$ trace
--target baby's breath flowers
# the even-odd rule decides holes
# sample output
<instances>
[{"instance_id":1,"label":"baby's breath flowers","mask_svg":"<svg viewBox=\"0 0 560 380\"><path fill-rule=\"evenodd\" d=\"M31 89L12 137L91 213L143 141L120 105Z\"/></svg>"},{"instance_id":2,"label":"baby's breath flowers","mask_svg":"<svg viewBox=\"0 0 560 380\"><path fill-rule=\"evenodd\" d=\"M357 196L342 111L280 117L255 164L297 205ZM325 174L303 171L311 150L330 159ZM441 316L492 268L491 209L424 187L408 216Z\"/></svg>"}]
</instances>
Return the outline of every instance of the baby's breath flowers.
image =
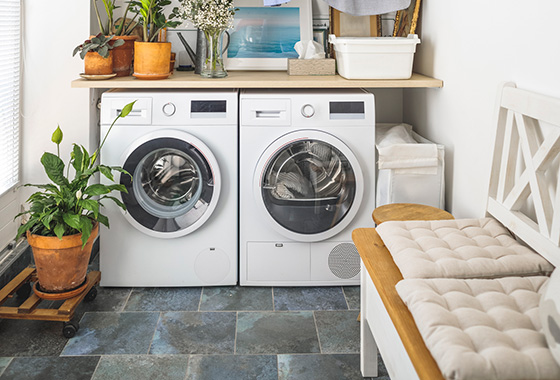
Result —
<instances>
[{"instance_id":1,"label":"baby's breath flowers","mask_svg":"<svg viewBox=\"0 0 560 380\"><path fill-rule=\"evenodd\" d=\"M196 27L204 31L220 29L221 30L229 29L233 27L233 20L235 12L233 5L233 0L180 0L181 5L179 13L182 18L190 20L194 25Z\"/></svg>"}]
</instances>

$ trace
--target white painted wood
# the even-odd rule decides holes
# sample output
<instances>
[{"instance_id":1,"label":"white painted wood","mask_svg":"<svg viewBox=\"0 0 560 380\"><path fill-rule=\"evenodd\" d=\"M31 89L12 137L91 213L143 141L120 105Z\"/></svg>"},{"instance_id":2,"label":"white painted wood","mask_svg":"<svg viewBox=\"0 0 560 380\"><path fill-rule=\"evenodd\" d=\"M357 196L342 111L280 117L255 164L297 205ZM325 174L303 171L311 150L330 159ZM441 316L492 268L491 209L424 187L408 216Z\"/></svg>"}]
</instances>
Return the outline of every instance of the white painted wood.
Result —
<instances>
[{"instance_id":1,"label":"white painted wood","mask_svg":"<svg viewBox=\"0 0 560 380\"><path fill-rule=\"evenodd\" d=\"M498 114L495 152L490 181L487 213L497 219L513 233L555 265L560 264L560 250L559 246L560 236L560 180L555 183L549 183L551 178L560 178L560 172L554 177L546 173L560 153L560 99L548 97L515 88L508 84L503 87ZM531 210L526 205L530 197L535 216L522 214ZM518 173L521 162L524 166L524 172ZM546 131L542 129L541 122L547 123Z\"/></svg>"},{"instance_id":2,"label":"white painted wood","mask_svg":"<svg viewBox=\"0 0 560 380\"><path fill-rule=\"evenodd\" d=\"M395 327L390 317L385 308L382 300L365 267L362 264L362 274L361 289L365 289L365 294L367 294L367 302L366 307L361 309L361 323L367 323L366 327L370 329L372 335L375 339L374 344L376 343L391 380L419 380L418 376ZM370 350L365 353L361 353L366 360L370 360L373 353L370 347L365 347ZM368 374L362 372L362 376L373 376ZM362 371L364 364L368 365L361 360Z\"/></svg>"},{"instance_id":3,"label":"white painted wood","mask_svg":"<svg viewBox=\"0 0 560 380\"><path fill-rule=\"evenodd\" d=\"M368 304L370 297L368 291L367 280L371 281L368 273L362 261L361 263L360 280L361 281L360 294L360 308L361 312L360 319L360 369L363 377L378 377L377 347L369 325L367 321L368 311Z\"/></svg>"}]
</instances>

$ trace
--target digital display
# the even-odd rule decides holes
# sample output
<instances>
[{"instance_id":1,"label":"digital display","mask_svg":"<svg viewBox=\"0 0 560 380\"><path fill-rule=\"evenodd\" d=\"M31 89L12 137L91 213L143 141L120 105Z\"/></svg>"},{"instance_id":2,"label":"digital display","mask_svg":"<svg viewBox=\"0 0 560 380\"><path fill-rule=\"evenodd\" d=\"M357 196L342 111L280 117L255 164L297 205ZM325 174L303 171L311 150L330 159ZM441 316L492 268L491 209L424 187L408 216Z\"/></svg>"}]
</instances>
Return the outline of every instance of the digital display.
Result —
<instances>
[{"instance_id":1,"label":"digital display","mask_svg":"<svg viewBox=\"0 0 560 380\"><path fill-rule=\"evenodd\" d=\"M329 102L330 110L330 114L363 114L365 111L365 103L362 101L343 101L339 102Z\"/></svg>"},{"instance_id":2,"label":"digital display","mask_svg":"<svg viewBox=\"0 0 560 380\"><path fill-rule=\"evenodd\" d=\"M225 113L227 106L227 100L192 100L191 103L191 113Z\"/></svg>"}]
</instances>

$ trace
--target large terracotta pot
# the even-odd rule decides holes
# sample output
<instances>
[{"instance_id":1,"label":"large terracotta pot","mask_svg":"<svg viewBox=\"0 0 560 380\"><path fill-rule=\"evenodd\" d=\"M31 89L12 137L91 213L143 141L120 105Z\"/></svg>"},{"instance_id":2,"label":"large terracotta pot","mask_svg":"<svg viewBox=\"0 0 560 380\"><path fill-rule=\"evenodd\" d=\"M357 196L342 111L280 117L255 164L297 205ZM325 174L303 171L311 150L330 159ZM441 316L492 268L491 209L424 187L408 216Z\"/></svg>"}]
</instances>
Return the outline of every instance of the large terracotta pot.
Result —
<instances>
[{"instance_id":1,"label":"large terracotta pot","mask_svg":"<svg viewBox=\"0 0 560 380\"><path fill-rule=\"evenodd\" d=\"M123 45L116 47L112 49L113 55L113 72L117 74L117 77L125 76L129 76L131 73L132 62L134 49L134 43L138 36L115 36L113 40L121 39L125 42Z\"/></svg>"},{"instance_id":2,"label":"large terracotta pot","mask_svg":"<svg viewBox=\"0 0 560 380\"><path fill-rule=\"evenodd\" d=\"M108 58L104 58L96 52L88 52L84 58L85 74L90 75L107 75L113 73L113 51L111 50Z\"/></svg>"},{"instance_id":3,"label":"large terracotta pot","mask_svg":"<svg viewBox=\"0 0 560 380\"><path fill-rule=\"evenodd\" d=\"M42 291L50 293L60 293L67 292L80 286L84 283L86 276L93 243L98 233L99 228L98 223L95 223L90 236L86 244L82 250L81 234L65 236L61 240L57 237L35 235L28 232L27 235L28 242L32 249L37 272L38 281Z\"/></svg>"},{"instance_id":4,"label":"large terracotta pot","mask_svg":"<svg viewBox=\"0 0 560 380\"><path fill-rule=\"evenodd\" d=\"M133 75L139 79L164 79L170 76L171 42L134 42L134 71Z\"/></svg>"}]
</instances>

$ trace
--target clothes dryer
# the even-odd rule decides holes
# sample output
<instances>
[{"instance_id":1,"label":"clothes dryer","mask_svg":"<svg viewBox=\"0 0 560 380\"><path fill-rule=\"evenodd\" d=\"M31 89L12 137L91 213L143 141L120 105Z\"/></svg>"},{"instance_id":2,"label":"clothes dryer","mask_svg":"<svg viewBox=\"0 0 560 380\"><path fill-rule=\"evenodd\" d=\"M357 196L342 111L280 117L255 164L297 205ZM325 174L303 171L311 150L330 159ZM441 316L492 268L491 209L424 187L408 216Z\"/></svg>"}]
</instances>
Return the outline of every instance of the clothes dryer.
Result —
<instances>
[{"instance_id":1,"label":"clothes dryer","mask_svg":"<svg viewBox=\"0 0 560 380\"><path fill-rule=\"evenodd\" d=\"M236 90L199 90L195 91L177 90L162 91L132 90L112 90L102 94L101 111L101 131L103 136L108 132L111 122L126 104L136 100L133 110L127 117L118 120L112 129L101 152L101 163L108 166L121 166L132 175L120 174L116 181L124 185L128 191L117 196L128 207L126 212L109 202L101 212L109 218L110 228L102 228L100 236L100 266L102 274L101 286L182 286L233 285L237 283L238 236L237 135L238 96ZM107 179L101 175L101 181L107 183Z\"/></svg>"},{"instance_id":2,"label":"clothes dryer","mask_svg":"<svg viewBox=\"0 0 560 380\"><path fill-rule=\"evenodd\" d=\"M360 89L341 90L242 90L240 97L240 285L263 285L286 286L345 285L359 284L360 258L351 238L353 228L372 226L371 213L375 207L375 129L374 98L372 94Z\"/></svg>"}]
</instances>

